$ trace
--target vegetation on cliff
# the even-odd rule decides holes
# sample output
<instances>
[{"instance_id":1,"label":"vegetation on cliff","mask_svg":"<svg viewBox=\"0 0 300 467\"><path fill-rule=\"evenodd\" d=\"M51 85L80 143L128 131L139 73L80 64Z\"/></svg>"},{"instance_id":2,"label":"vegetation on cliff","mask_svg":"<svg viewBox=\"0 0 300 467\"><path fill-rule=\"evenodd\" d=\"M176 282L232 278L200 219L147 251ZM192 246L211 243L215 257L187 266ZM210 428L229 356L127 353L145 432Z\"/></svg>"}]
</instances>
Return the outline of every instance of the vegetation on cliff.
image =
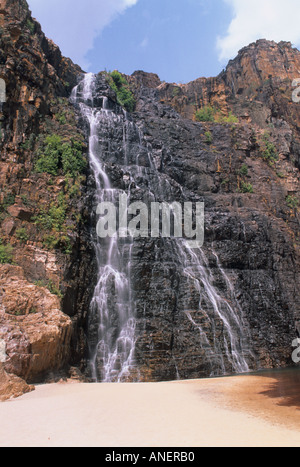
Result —
<instances>
[{"instance_id":1,"label":"vegetation on cliff","mask_svg":"<svg viewBox=\"0 0 300 467\"><path fill-rule=\"evenodd\" d=\"M204 106L196 111L195 114L195 120L199 122L204 122L219 123L230 124L239 123L239 119L234 115L233 115L232 111L229 111L229 115L225 116L221 113L221 111L211 106Z\"/></svg>"},{"instance_id":2,"label":"vegetation on cliff","mask_svg":"<svg viewBox=\"0 0 300 467\"><path fill-rule=\"evenodd\" d=\"M39 173L47 173L55 176L59 175L59 172L66 176L76 177L83 172L86 167L86 160L82 155L83 148L83 144L73 139L72 138L70 143L63 142L61 136L54 134L56 135L46 136L42 147L39 151L35 166L35 170Z\"/></svg>"},{"instance_id":3,"label":"vegetation on cliff","mask_svg":"<svg viewBox=\"0 0 300 467\"><path fill-rule=\"evenodd\" d=\"M106 74L106 78L108 83L113 90L116 94L118 103L123 107L129 112L133 112L135 105L135 99L134 95L130 89L129 85L125 77L119 72L116 70Z\"/></svg>"}]
</instances>

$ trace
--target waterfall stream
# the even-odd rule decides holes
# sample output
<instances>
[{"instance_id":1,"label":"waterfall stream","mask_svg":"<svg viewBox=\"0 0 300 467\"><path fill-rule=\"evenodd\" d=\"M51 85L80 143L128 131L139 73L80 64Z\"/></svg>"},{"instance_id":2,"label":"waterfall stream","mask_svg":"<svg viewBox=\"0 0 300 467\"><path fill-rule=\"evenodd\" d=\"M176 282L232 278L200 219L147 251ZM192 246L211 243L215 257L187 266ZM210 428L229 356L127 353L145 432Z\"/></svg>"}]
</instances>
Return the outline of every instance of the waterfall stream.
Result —
<instances>
[{"instance_id":1,"label":"waterfall stream","mask_svg":"<svg viewBox=\"0 0 300 467\"><path fill-rule=\"evenodd\" d=\"M135 313L134 302L131 295L130 275L132 240L121 243L116 235L106 241L97 237L93 242L97 261L98 275L97 283L90 307L89 318L90 337L89 342L91 374L94 381L113 382L122 381L128 377L133 363L135 340ZM73 90L71 100L75 103L79 104L81 113L89 124L89 162L96 184L95 205L105 202L118 203L120 191L112 187L103 162L103 155L106 132L111 128L120 124L120 118L107 108L107 97L102 97L102 108L94 107L94 97L96 76L92 74L86 74L82 82Z\"/></svg>"},{"instance_id":2,"label":"waterfall stream","mask_svg":"<svg viewBox=\"0 0 300 467\"><path fill-rule=\"evenodd\" d=\"M167 193L171 193L170 182L167 177L157 170L151 148L145 140L142 131L128 117L125 111L116 112L110 109L107 97L96 95L96 75L86 74L81 82L72 92L71 101L79 107L81 116L89 126L89 163L96 183L95 194L95 206L102 202L118 203L120 194L126 194L129 201L131 196L131 187L139 188L139 182L147 187L147 201L162 201ZM97 382L119 382L131 380L133 374L137 380L138 371L135 359L135 350L137 339L137 321L135 300L132 284L132 260L134 239L130 237L124 239L116 235L112 238L106 239L92 237L98 268L97 281L89 311L89 335L90 367L92 379ZM191 249L183 238L170 238L175 257L180 266L178 273L182 282L190 293L191 306L187 303L182 311L198 336L198 344L203 351L209 367L211 376L232 373L241 373L249 371L248 358L250 354L248 338L242 310L235 297L232 285L221 266L214 250L212 254L216 259L218 270L225 283L228 295L225 299L214 283L214 278L203 249ZM115 188L110 180L106 162L115 156L110 143L116 133L123 144L121 165L127 176L127 191ZM130 136L135 135L139 149L135 154L131 153ZM177 378L181 377L174 354L172 359L176 369ZM148 164L140 163L141 158L148 158ZM196 304L194 295L198 297Z\"/></svg>"},{"instance_id":3,"label":"waterfall stream","mask_svg":"<svg viewBox=\"0 0 300 467\"><path fill-rule=\"evenodd\" d=\"M201 343L206 352L211 369L211 376L217 376L221 374L238 373L244 373L249 371L249 366L247 362L247 356L252 357L249 345L249 335L244 331L247 329L242 310L235 296L232 284L225 272L221 267L218 257L214 250L212 252L216 259L218 268L224 280L228 294L228 298L221 295L219 291L214 285L215 281L204 252L200 249L196 251L189 249L187 245L182 249L182 259L185 266L184 273L194 284L199 293L199 308L202 312L204 316L206 325L206 331L205 333L202 324L196 323L190 313L186 312L188 318L199 331ZM221 339L218 336L215 324L218 320L222 323L223 335ZM212 335L211 344L207 338L207 335ZM203 310L209 309L209 312ZM203 316L201 321L203 324Z\"/></svg>"}]
</instances>

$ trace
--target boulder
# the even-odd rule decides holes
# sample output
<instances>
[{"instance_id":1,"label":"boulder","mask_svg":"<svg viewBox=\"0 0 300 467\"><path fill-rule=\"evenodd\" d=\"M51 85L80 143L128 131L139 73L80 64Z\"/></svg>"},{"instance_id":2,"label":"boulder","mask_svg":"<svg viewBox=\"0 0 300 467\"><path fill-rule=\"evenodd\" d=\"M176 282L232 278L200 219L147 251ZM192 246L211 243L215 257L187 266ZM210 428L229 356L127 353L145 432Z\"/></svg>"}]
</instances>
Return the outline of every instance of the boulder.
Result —
<instances>
[{"instance_id":1,"label":"boulder","mask_svg":"<svg viewBox=\"0 0 300 467\"><path fill-rule=\"evenodd\" d=\"M22 268L10 265L1 265L0 270L0 338L5 342L7 358L3 364L6 371L22 378L26 381L35 382L40 380L47 372L59 370L67 363L70 351L70 343L72 331L72 324L70 318L61 311L60 300L56 295L51 294L47 288L38 286L30 283L25 279Z\"/></svg>"},{"instance_id":2,"label":"boulder","mask_svg":"<svg viewBox=\"0 0 300 467\"><path fill-rule=\"evenodd\" d=\"M3 364L0 363L0 401L2 402L10 399L19 397L34 390L34 386L28 384L22 379L14 375L8 374L5 370Z\"/></svg>"}]
</instances>

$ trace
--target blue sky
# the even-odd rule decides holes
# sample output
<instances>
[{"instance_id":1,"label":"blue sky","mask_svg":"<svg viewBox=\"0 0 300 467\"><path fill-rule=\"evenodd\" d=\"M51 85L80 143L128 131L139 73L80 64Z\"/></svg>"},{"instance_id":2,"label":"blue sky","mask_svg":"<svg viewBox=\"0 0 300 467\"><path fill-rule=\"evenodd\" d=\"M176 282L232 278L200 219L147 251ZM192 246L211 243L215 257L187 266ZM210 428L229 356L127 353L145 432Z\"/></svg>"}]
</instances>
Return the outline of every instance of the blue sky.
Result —
<instances>
[{"instance_id":1,"label":"blue sky","mask_svg":"<svg viewBox=\"0 0 300 467\"><path fill-rule=\"evenodd\" d=\"M59 45L64 55L68 56L85 70L94 72L117 69L129 75L138 69L159 74L162 81L184 83L202 76L216 76L226 65L229 59L234 58L239 49L258 39L263 38L277 41L287 40L299 47L300 43L300 0L220 0L84 0L27 0L34 16L40 22L46 35Z\"/></svg>"},{"instance_id":2,"label":"blue sky","mask_svg":"<svg viewBox=\"0 0 300 467\"><path fill-rule=\"evenodd\" d=\"M104 29L100 37L95 40L95 47L87 55L87 59L91 62L93 69L105 67L109 70L118 69L125 73L130 74L134 71L140 69L158 74L162 80L169 82L188 82L201 76L216 75L222 70L215 43L217 35L221 32L225 33L231 17L230 9L218 0L210 0L207 6L196 0L140 0L135 6L127 10L125 14L120 16L110 25Z\"/></svg>"}]
</instances>

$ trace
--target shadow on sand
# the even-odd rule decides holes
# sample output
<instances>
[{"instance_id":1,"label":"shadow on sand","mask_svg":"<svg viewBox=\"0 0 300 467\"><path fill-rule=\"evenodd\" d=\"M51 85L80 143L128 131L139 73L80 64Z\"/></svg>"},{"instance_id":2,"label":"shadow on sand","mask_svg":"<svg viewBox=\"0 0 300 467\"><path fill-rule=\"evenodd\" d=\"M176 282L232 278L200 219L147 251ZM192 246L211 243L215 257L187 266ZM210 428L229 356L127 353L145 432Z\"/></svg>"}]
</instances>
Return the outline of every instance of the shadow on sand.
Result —
<instances>
[{"instance_id":1,"label":"shadow on sand","mask_svg":"<svg viewBox=\"0 0 300 467\"><path fill-rule=\"evenodd\" d=\"M277 405L284 407L294 407L298 410L300 410L300 367L296 366L298 367L276 370L266 371L262 371L254 374L255 375L268 378L275 379L277 381L272 381L268 390L259 393L268 397L277 400Z\"/></svg>"}]
</instances>

